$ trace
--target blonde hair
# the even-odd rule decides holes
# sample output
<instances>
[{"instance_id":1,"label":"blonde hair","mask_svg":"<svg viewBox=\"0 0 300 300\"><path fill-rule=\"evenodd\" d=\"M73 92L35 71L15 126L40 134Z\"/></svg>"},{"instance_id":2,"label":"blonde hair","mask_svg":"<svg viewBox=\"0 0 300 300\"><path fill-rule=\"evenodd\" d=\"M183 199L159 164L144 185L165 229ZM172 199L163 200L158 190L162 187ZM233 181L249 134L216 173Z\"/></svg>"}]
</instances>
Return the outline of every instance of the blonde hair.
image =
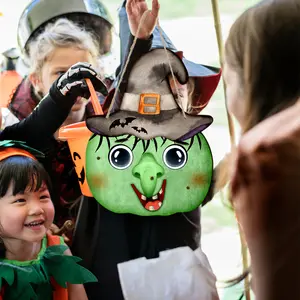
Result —
<instances>
[{"instance_id":1,"label":"blonde hair","mask_svg":"<svg viewBox=\"0 0 300 300\"><path fill-rule=\"evenodd\" d=\"M99 51L99 46L91 34L82 28L78 26L74 23L64 18L60 18L55 22L47 25L42 33L38 35L36 39L30 43L29 48L29 55L28 59L31 67L31 73L39 74L44 64L56 48L75 47L81 50L88 50L92 57L96 62L96 59L100 56Z\"/></svg>"}]
</instances>

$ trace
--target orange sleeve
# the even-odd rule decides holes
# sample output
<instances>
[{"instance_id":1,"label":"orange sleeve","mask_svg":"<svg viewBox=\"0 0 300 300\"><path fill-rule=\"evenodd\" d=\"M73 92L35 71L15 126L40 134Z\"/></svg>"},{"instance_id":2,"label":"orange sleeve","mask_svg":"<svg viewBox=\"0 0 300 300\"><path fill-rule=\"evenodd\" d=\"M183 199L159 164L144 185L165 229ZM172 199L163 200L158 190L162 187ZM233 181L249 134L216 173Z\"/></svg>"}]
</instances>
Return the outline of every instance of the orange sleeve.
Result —
<instances>
[{"instance_id":1,"label":"orange sleeve","mask_svg":"<svg viewBox=\"0 0 300 300\"><path fill-rule=\"evenodd\" d=\"M58 245L62 244L62 241L60 236L53 235L47 234L47 245L50 246Z\"/></svg>"},{"instance_id":2,"label":"orange sleeve","mask_svg":"<svg viewBox=\"0 0 300 300\"><path fill-rule=\"evenodd\" d=\"M54 289L53 294L53 300L68 300L68 290L64 288L63 288L59 285L56 282L52 277L51 279L51 283ZM47 236L48 246L51 246L63 244L61 237L59 236L52 235L48 234ZM1 297L0 300L2 300Z\"/></svg>"},{"instance_id":3,"label":"orange sleeve","mask_svg":"<svg viewBox=\"0 0 300 300\"><path fill-rule=\"evenodd\" d=\"M54 289L53 294L53 300L68 300L68 289L63 288L59 285L58 285L52 278L51 283ZM1 297L0 300L2 300Z\"/></svg>"}]
</instances>

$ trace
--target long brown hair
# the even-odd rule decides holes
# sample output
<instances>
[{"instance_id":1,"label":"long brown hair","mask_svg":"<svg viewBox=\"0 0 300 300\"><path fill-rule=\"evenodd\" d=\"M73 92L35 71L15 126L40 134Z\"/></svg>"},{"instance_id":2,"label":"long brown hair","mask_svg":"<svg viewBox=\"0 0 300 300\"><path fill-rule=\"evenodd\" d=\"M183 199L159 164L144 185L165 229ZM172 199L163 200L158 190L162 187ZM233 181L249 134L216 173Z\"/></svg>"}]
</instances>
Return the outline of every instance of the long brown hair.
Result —
<instances>
[{"instance_id":1,"label":"long brown hair","mask_svg":"<svg viewBox=\"0 0 300 300\"><path fill-rule=\"evenodd\" d=\"M272 115L288 107L296 102L300 95L300 0L264 0L245 11L234 23L231 28L228 38L225 45L225 59L228 66L237 73L244 97L239 101L245 101L246 113L246 118L242 125L242 133L244 133L260 122ZM221 189L228 180L229 176L228 168L231 160L227 158L228 162L224 162L222 167L219 168L217 176L216 190Z\"/></svg>"}]
</instances>

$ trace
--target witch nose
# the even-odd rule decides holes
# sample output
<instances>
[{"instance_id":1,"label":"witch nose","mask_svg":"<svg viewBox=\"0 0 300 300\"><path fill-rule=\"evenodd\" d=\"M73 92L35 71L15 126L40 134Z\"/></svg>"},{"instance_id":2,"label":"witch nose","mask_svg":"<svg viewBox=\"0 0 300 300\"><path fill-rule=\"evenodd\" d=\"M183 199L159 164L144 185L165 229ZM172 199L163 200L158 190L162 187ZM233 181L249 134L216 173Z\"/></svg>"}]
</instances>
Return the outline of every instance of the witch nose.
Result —
<instances>
[{"instance_id":1,"label":"witch nose","mask_svg":"<svg viewBox=\"0 0 300 300\"><path fill-rule=\"evenodd\" d=\"M142 190L143 188L143 194L148 198L152 197L156 187L157 183L157 179L163 176L164 175L164 171L163 167L159 165L154 157L151 153L144 153L141 158L138 164L134 167L132 172L135 177L140 179Z\"/></svg>"}]
</instances>

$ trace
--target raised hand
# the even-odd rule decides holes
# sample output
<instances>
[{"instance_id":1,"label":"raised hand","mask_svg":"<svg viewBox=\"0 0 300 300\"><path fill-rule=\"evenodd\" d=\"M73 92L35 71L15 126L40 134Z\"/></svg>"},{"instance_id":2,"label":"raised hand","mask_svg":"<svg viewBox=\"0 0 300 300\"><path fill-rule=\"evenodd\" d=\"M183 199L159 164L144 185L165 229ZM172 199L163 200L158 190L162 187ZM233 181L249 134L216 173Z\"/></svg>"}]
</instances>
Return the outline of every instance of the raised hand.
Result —
<instances>
[{"instance_id":1,"label":"raised hand","mask_svg":"<svg viewBox=\"0 0 300 300\"><path fill-rule=\"evenodd\" d=\"M87 99L90 97L90 93L84 78L89 78L94 86L95 90L101 93L105 96L108 94L106 86L102 81L97 73L91 66L91 64L80 62L70 67L68 71L64 74L52 85L51 89L56 90L55 92L61 96L70 96L75 98L79 97L83 97Z\"/></svg>"},{"instance_id":2,"label":"raised hand","mask_svg":"<svg viewBox=\"0 0 300 300\"><path fill-rule=\"evenodd\" d=\"M129 25L132 35L140 39L148 39L151 35L157 23L158 15L160 6L158 0L152 0L152 8L151 10L144 19L141 27L139 33L137 32L141 20L143 15L148 9L147 4L145 0L127 0L126 7L128 18Z\"/></svg>"}]
</instances>

